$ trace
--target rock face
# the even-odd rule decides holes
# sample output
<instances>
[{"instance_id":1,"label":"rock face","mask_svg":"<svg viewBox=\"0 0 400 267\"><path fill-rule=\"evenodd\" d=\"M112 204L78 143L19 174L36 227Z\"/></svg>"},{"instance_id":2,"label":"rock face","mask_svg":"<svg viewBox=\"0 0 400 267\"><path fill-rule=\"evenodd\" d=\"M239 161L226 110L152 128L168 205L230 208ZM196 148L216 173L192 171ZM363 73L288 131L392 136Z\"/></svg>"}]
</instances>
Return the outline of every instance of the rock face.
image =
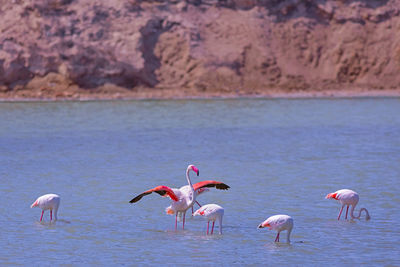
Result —
<instances>
[{"instance_id":1,"label":"rock face","mask_svg":"<svg viewBox=\"0 0 400 267\"><path fill-rule=\"evenodd\" d=\"M288 91L311 90L339 90L345 88L378 89L400 89L400 0L284 0L116 0L110 1L88 0L0 0L0 97L78 97L83 94L98 93L113 95L126 95L138 93L167 92L196 95L209 93L224 94L264 94L274 90Z\"/></svg>"}]
</instances>

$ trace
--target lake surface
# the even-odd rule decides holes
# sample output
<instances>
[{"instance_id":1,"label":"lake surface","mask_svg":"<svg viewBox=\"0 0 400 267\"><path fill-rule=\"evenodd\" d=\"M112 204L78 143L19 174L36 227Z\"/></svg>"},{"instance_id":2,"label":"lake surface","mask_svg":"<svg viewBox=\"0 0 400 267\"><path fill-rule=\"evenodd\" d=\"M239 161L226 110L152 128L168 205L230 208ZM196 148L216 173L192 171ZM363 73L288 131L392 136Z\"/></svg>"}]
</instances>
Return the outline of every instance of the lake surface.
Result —
<instances>
[{"instance_id":1,"label":"lake surface","mask_svg":"<svg viewBox=\"0 0 400 267\"><path fill-rule=\"evenodd\" d=\"M157 264L200 265L264 265L281 264L292 266L317 265L370 265L381 266L400 265L400 98L362 98L358 99L275 99L135 101L30 103L0 103L0 229L0 265L14 264L27 265L153 265ZM198 197L200 204L215 203L225 207L223 235L205 236L207 222L188 213L185 230L174 231L175 217L164 213L171 201L156 194L147 195L135 205L127 203L136 195L159 184L178 188L186 184L185 171L188 164L195 164L200 170L200 177L192 176L192 182L215 179L232 186L228 191L212 190ZM326 194L344 188L359 192L360 198L356 211L365 206L373 218L350 221L336 219L341 205L335 201L323 199ZM294 218L292 244L274 243L276 232L256 228L258 224L274 214L288 214ZM49 212L45 212L44 223L39 223L41 210L29 208L37 197L47 193L60 194L59 222L49 224ZM282 232L280 241L285 241L287 232Z\"/></svg>"}]
</instances>

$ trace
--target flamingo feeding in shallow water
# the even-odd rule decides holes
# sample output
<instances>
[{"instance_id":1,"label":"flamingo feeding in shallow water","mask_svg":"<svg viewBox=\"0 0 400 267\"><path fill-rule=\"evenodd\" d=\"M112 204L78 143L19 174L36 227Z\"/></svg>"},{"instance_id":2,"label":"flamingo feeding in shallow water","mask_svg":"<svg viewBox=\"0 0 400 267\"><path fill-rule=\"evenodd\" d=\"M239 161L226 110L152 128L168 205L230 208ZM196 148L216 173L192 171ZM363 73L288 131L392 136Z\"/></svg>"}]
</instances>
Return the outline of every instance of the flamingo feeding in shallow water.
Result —
<instances>
[{"instance_id":1,"label":"flamingo feeding in shallow water","mask_svg":"<svg viewBox=\"0 0 400 267\"><path fill-rule=\"evenodd\" d=\"M205 192L208 192L209 190L209 189L202 187L204 188L201 188L195 191L196 197L201 194ZM195 203L200 207L201 207L201 205L196 199ZM192 215L193 217L194 210L193 206L191 207L192 211Z\"/></svg>"},{"instance_id":2,"label":"flamingo feeding in shallow water","mask_svg":"<svg viewBox=\"0 0 400 267\"><path fill-rule=\"evenodd\" d=\"M166 213L171 215L175 213L175 230L177 229L178 215L180 219L183 216L183 224L182 228L184 229L185 219L185 215L187 210L192 207L196 200L197 193L200 189L210 187L215 187L222 190L227 190L229 186L221 182L210 180L200 182L193 185L188 172L193 171L199 176L199 170L193 165L188 165L186 172L186 177L188 185L180 187L179 189L175 188L171 188L167 186L158 186L152 189L146 191L133 198L129 203L136 203L144 196L155 192L165 197L169 197L173 200L170 206L166 208Z\"/></svg>"},{"instance_id":3,"label":"flamingo feeding in shallow water","mask_svg":"<svg viewBox=\"0 0 400 267\"><path fill-rule=\"evenodd\" d=\"M224 209L220 206L216 204L208 204L201 207L195 212L194 212L193 216L198 216L196 215L204 216L207 220L207 233L205 234L209 234L209 224L211 220L212 222L212 227L211 234L213 234L214 226L216 220L218 220L219 224L219 234L222 234L222 220L224 213Z\"/></svg>"},{"instance_id":4,"label":"flamingo feeding in shallow water","mask_svg":"<svg viewBox=\"0 0 400 267\"><path fill-rule=\"evenodd\" d=\"M268 227L270 231L271 230L275 230L277 231L277 235L275 241L275 242L279 242L279 238L281 230L282 231L287 230L287 243L290 243L290 235L293 228L294 223L292 218L290 216L286 215L275 215L270 217L263 222L257 227L260 228Z\"/></svg>"},{"instance_id":5,"label":"flamingo feeding in shallow water","mask_svg":"<svg viewBox=\"0 0 400 267\"><path fill-rule=\"evenodd\" d=\"M60 198L58 195L54 194L48 194L41 196L36 199L36 200L31 206L31 208L36 207L38 207L42 209L41 217L40 218L40 222L41 222L43 217L44 211L49 209L50 211L50 221L52 221L52 214L54 209L54 221L58 220L57 219L57 214L60 203Z\"/></svg>"},{"instance_id":6,"label":"flamingo feeding in shallow water","mask_svg":"<svg viewBox=\"0 0 400 267\"><path fill-rule=\"evenodd\" d=\"M339 201L342 205L338 216L338 220L340 220L341 214L345 205L347 205L345 219L347 219L349 206L350 204L352 207L350 213L351 218L354 219L359 219L363 210L366 212L366 220L368 220L371 218L367 209L365 208L361 208L358 216L354 216L354 210L359 200L359 195L355 191L348 189L342 189L335 192L327 194L325 198L328 199L334 199Z\"/></svg>"}]
</instances>

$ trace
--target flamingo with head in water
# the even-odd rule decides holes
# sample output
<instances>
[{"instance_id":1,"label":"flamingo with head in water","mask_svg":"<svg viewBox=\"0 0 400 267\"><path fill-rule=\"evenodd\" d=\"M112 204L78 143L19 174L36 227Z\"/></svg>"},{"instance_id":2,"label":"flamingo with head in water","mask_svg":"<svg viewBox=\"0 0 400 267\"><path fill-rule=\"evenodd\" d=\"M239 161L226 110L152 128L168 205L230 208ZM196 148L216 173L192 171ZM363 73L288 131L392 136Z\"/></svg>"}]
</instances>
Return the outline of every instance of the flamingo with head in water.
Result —
<instances>
[{"instance_id":1,"label":"flamingo with head in water","mask_svg":"<svg viewBox=\"0 0 400 267\"><path fill-rule=\"evenodd\" d=\"M218 220L219 224L219 234L222 234L222 220L224 213L224 209L220 206L216 204L208 204L201 207L195 212L194 212L193 216L198 216L196 215L204 216L207 220L207 230L206 234L209 234L209 222L212 221L212 227L211 234L213 234L214 226L216 220Z\"/></svg>"},{"instance_id":2,"label":"flamingo with head in water","mask_svg":"<svg viewBox=\"0 0 400 267\"><path fill-rule=\"evenodd\" d=\"M260 228L268 227L270 231L271 230L275 230L277 231L277 235L275 241L275 242L279 242L279 238L281 230L282 231L287 230L287 243L290 243L290 235L294 225L293 220L290 216L286 215L275 215L270 217L263 222L257 227Z\"/></svg>"},{"instance_id":3,"label":"flamingo with head in water","mask_svg":"<svg viewBox=\"0 0 400 267\"><path fill-rule=\"evenodd\" d=\"M198 196L203 193L206 192L210 191L209 190L209 189L202 187L204 188L201 188L195 191L195 194ZM202 206L196 199L195 203L200 207ZM191 207L192 211L192 215L193 217L194 209L194 205Z\"/></svg>"},{"instance_id":4,"label":"flamingo with head in water","mask_svg":"<svg viewBox=\"0 0 400 267\"><path fill-rule=\"evenodd\" d=\"M42 221L43 215L45 210L50 210L50 221L52 221L52 214L54 209L54 221L58 220L57 219L57 214L60 203L60 198L58 195L54 194L47 194L42 196L36 199L36 200L31 206L31 208L36 207L38 207L42 209L41 217L40 218L40 222Z\"/></svg>"},{"instance_id":5,"label":"flamingo with head in water","mask_svg":"<svg viewBox=\"0 0 400 267\"><path fill-rule=\"evenodd\" d=\"M185 219L185 215L187 210L192 207L196 200L197 193L200 189L210 187L215 187L219 189L225 190L229 188L229 186L223 183L218 181L210 180L200 182L193 185L190 178L189 173L191 171L195 172L198 177L199 173L198 168L193 165L188 165L186 172L186 177L188 185L182 187L178 189L176 188L171 188L167 186L158 186L152 189L146 191L133 198L129 203L135 203L139 201L143 196L156 192L162 196L169 197L173 200L170 206L166 208L166 213L171 215L175 213L175 230L177 229L178 215L180 219L183 216L183 224L182 228L184 229Z\"/></svg>"},{"instance_id":6,"label":"flamingo with head in water","mask_svg":"<svg viewBox=\"0 0 400 267\"><path fill-rule=\"evenodd\" d=\"M338 220L340 220L341 214L343 210L344 206L348 205L347 206L346 212L345 219L347 219L349 206L351 205L352 207L350 213L351 218L354 219L359 219L363 210L366 212L366 220L368 220L371 218L367 209L363 208L360 209L359 214L358 216L354 216L354 210L359 200L359 195L355 191L348 189L342 189L335 192L327 194L325 198L328 199L334 199L339 201L342 205L338 216Z\"/></svg>"}]
</instances>

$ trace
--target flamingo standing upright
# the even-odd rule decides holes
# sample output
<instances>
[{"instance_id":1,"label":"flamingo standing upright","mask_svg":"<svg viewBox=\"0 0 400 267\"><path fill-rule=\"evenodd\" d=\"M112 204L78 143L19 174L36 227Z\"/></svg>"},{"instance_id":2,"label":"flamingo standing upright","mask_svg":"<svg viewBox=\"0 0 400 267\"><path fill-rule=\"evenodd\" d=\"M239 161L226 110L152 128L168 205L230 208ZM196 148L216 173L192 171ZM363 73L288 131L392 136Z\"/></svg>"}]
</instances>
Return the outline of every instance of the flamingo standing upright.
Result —
<instances>
[{"instance_id":1,"label":"flamingo standing upright","mask_svg":"<svg viewBox=\"0 0 400 267\"><path fill-rule=\"evenodd\" d=\"M31 208L36 207L36 206L42 209L41 217L40 218L40 222L41 222L43 217L44 211L49 209L50 211L50 221L52 221L52 214L54 209L54 221L58 220L57 219L57 214L60 203L60 198L58 195L54 194L46 194L42 196L36 199L36 200L31 206Z\"/></svg>"},{"instance_id":2,"label":"flamingo standing upright","mask_svg":"<svg viewBox=\"0 0 400 267\"><path fill-rule=\"evenodd\" d=\"M275 230L277 231L277 235L275 241L275 242L279 242L279 238L281 230L282 231L287 230L287 243L290 243L290 235L293 228L294 223L292 218L290 216L286 215L275 215L270 217L260 224L258 227L259 228L269 227L269 230Z\"/></svg>"},{"instance_id":3,"label":"flamingo standing upright","mask_svg":"<svg viewBox=\"0 0 400 267\"><path fill-rule=\"evenodd\" d=\"M328 199L334 199L339 201L342 205L337 219L340 220L341 214L345 205L347 205L345 219L347 219L349 206L351 205L352 207L350 213L351 218L354 219L359 219L363 210L366 212L366 220L368 220L371 218L367 209L365 208L361 208L358 216L354 216L354 210L359 200L359 196L358 193L352 190L348 189L342 189L335 192L327 194L325 198Z\"/></svg>"},{"instance_id":4,"label":"flamingo standing upright","mask_svg":"<svg viewBox=\"0 0 400 267\"><path fill-rule=\"evenodd\" d=\"M194 212L193 216L198 216L196 215L204 216L207 220L207 233L205 234L209 234L209 224L211 220L212 222L212 227L211 234L213 234L214 226L216 220L218 220L219 224L219 234L222 234L222 220L224 213L224 209L220 206L216 204L208 204L201 207L195 212Z\"/></svg>"},{"instance_id":5,"label":"flamingo standing upright","mask_svg":"<svg viewBox=\"0 0 400 267\"><path fill-rule=\"evenodd\" d=\"M166 213L171 215L175 213L175 231L177 228L178 216L181 217L183 216L183 224L182 228L184 229L185 219L185 215L187 210L192 207L196 200L197 193L200 189L208 187L215 187L219 189L225 190L229 188L229 186L221 182L210 180L200 182L193 185L188 172L193 171L199 176L199 170L193 165L188 165L186 172L186 177L188 185L180 187L179 189L175 188L171 188L167 186L158 186L152 189L146 191L133 198L129 203L135 203L139 201L143 196L156 192L162 196L167 196L171 198L172 202L170 206L166 208Z\"/></svg>"}]
</instances>

